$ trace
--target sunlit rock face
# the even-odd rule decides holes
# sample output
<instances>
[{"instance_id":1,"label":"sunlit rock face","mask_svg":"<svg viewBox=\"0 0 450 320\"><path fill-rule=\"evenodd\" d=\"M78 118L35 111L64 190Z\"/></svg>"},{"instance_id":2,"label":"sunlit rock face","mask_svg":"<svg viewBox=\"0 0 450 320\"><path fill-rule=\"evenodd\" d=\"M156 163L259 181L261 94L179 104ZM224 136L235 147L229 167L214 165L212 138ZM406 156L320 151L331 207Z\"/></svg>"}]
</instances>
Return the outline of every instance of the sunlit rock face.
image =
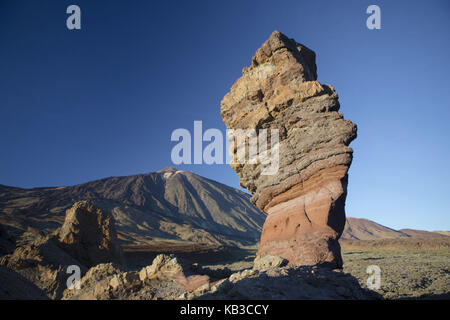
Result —
<instances>
[{"instance_id":1,"label":"sunlit rock face","mask_svg":"<svg viewBox=\"0 0 450 320\"><path fill-rule=\"evenodd\" d=\"M279 170L273 175L262 174L263 163L253 164L247 162L239 164L233 163L232 167L240 177L240 184L251 192L253 203L268 215L263 228L258 255L271 254L283 257L293 266L321 264L339 268L343 265L338 240L343 231L345 223L345 205L348 177L347 173L352 160L352 149L348 146L356 136L357 129L354 123L344 119L339 110L338 95L332 86L319 83L317 79L317 71L314 52L275 30L265 43L257 50L250 66L243 69L241 77L237 80L221 102L221 115L228 129L255 129L258 133L262 129L278 129Z\"/></svg>"}]
</instances>

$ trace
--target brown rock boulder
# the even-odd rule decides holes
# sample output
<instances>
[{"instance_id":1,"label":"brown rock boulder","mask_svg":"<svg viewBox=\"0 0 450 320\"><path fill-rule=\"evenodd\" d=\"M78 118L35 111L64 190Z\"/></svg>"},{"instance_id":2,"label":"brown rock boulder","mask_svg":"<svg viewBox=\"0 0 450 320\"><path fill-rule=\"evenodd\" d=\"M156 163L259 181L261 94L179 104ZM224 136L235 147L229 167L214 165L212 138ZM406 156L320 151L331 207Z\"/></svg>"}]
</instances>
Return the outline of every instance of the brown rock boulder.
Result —
<instances>
[{"instance_id":1,"label":"brown rock boulder","mask_svg":"<svg viewBox=\"0 0 450 320\"><path fill-rule=\"evenodd\" d=\"M207 285L209 289L210 281L209 276L195 274L188 263L172 255L159 254L153 261L152 265L145 267L140 271L139 276L141 281L146 281L154 279L164 280L168 280L168 279L176 281L182 287L189 291L193 291Z\"/></svg>"},{"instance_id":2,"label":"brown rock boulder","mask_svg":"<svg viewBox=\"0 0 450 320\"><path fill-rule=\"evenodd\" d=\"M253 269L262 271L267 270L273 269L285 266L287 263L286 259L282 258L283 257L276 256L269 254L265 254L263 255L259 255L255 258L254 263Z\"/></svg>"},{"instance_id":3,"label":"brown rock boulder","mask_svg":"<svg viewBox=\"0 0 450 320\"><path fill-rule=\"evenodd\" d=\"M117 240L117 236L113 215L88 201L81 201L74 204L66 213L65 221L58 234L58 238L64 250L83 264L88 267L94 266L101 263L111 262L120 265L124 265L124 260L122 250Z\"/></svg>"},{"instance_id":4,"label":"brown rock boulder","mask_svg":"<svg viewBox=\"0 0 450 320\"><path fill-rule=\"evenodd\" d=\"M351 163L353 150L348 146L352 140L356 138L356 125L345 119L339 111L338 96L333 87L318 83L314 52L277 31L275 31L256 53L252 60L251 66L243 69L242 75L221 102L221 115L228 129L256 129L257 133L262 129L277 129L279 133L279 141L277 145L279 153L278 171L274 174L268 175L262 174L265 163L252 164L248 161L244 163L232 163L232 167L237 173L240 179L240 184L252 193L252 201L268 215L263 228L258 255L269 254L282 257L288 260L294 266L322 264L341 268L342 262L338 239L342 233L345 223L345 202L348 176L347 172Z\"/></svg>"}]
</instances>

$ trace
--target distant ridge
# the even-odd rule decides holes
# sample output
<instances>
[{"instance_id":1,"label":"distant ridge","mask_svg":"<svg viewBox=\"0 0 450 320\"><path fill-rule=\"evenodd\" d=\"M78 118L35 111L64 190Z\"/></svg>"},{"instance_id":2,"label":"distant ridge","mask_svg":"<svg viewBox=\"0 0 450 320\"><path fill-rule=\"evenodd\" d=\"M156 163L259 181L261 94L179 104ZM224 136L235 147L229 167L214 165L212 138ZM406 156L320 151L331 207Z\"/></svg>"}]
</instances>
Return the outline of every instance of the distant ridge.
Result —
<instances>
[{"instance_id":1,"label":"distant ridge","mask_svg":"<svg viewBox=\"0 0 450 320\"><path fill-rule=\"evenodd\" d=\"M407 229L400 229L399 231L404 233L410 236L410 237L419 238L428 238L445 237L446 235L439 232L433 232L421 230ZM448 233L447 236L449 235Z\"/></svg>"},{"instance_id":2,"label":"distant ridge","mask_svg":"<svg viewBox=\"0 0 450 320\"><path fill-rule=\"evenodd\" d=\"M370 240L385 239L408 238L412 237L415 238L434 238L445 237L445 232L432 232L420 230L407 229L395 230L382 225L368 219L348 217L346 223L343 234L341 237L342 240Z\"/></svg>"},{"instance_id":3,"label":"distant ridge","mask_svg":"<svg viewBox=\"0 0 450 320\"><path fill-rule=\"evenodd\" d=\"M450 236L450 231L433 231L433 233L437 233L445 236Z\"/></svg>"}]
</instances>

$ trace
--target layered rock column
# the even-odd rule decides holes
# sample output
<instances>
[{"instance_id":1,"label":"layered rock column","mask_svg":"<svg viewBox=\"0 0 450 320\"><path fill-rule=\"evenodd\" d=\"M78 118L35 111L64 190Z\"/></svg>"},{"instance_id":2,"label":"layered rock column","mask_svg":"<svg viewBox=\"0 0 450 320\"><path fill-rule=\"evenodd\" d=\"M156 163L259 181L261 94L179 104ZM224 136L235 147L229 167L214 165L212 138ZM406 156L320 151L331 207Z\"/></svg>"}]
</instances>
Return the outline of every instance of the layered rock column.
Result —
<instances>
[{"instance_id":1,"label":"layered rock column","mask_svg":"<svg viewBox=\"0 0 450 320\"><path fill-rule=\"evenodd\" d=\"M277 31L275 31L256 53L252 60L251 66L243 69L242 74L221 102L221 115L228 129L254 129L258 132L263 129L278 129L279 168L277 173L270 175L261 174L264 164L236 163L231 164L240 179L240 184L251 192L253 203L268 215L263 228L258 255L270 254L280 256L286 259L294 266L322 264L334 267L342 267L342 260L338 240L343 231L345 223L345 204L348 177L347 173L352 160L352 149L348 146L352 140L356 138L356 125L345 119L339 111L338 96L333 87L318 82L314 52Z\"/></svg>"}]
</instances>

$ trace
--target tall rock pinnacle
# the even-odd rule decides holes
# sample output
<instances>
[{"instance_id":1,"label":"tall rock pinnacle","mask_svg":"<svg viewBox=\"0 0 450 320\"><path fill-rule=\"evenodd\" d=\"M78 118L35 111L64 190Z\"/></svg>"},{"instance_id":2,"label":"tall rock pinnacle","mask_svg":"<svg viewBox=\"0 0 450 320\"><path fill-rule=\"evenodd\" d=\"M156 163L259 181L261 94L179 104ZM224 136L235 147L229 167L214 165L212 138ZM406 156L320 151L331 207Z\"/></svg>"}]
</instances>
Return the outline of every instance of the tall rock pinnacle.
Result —
<instances>
[{"instance_id":1,"label":"tall rock pinnacle","mask_svg":"<svg viewBox=\"0 0 450 320\"><path fill-rule=\"evenodd\" d=\"M226 126L231 129L279 129L279 171L272 175L261 175L261 164L252 164L248 162L231 165L240 178L240 184L252 193L252 201L268 215L263 228L258 255L271 254L283 257L293 266L322 264L334 267L342 267L342 260L338 240L343 231L345 223L345 203L348 177L347 172L351 163L353 150L348 146L352 140L356 138L356 125L345 119L339 111L338 96L333 87L318 82L314 52L275 30L265 43L257 50L250 67L244 68L241 76L221 102L221 114Z\"/></svg>"}]
</instances>

